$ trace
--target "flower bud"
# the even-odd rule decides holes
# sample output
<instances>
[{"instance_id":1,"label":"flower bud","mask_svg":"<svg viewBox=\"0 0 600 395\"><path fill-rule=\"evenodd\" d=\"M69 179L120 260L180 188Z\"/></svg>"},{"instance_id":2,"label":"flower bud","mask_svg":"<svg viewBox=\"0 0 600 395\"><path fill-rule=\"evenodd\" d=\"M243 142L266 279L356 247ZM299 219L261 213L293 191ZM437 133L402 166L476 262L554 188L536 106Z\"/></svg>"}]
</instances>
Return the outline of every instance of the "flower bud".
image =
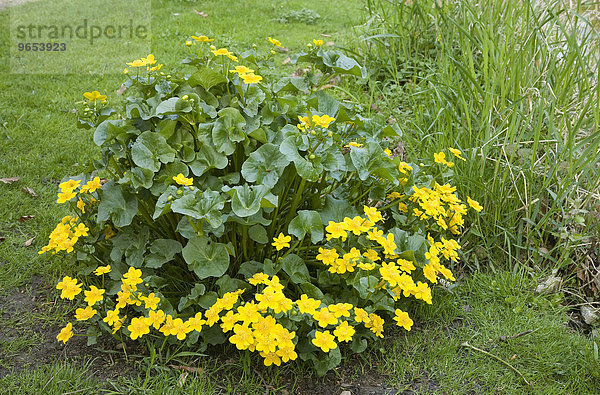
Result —
<instances>
[{"instance_id":1,"label":"flower bud","mask_svg":"<svg viewBox=\"0 0 600 395\"><path fill-rule=\"evenodd\" d=\"M187 40L185 43L185 44L187 47L191 47L193 43L192 42L191 40Z\"/></svg>"},{"instance_id":2,"label":"flower bud","mask_svg":"<svg viewBox=\"0 0 600 395\"><path fill-rule=\"evenodd\" d=\"M179 189L177 191L177 195L182 195L183 194L183 190Z\"/></svg>"},{"instance_id":3,"label":"flower bud","mask_svg":"<svg viewBox=\"0 0 600 395\"><path fill-rule=\"evenodd\" d=\"M181 97L181 100L186 101L190 98L189 97L188 95L185 95Z\"/></svg>"},{"instance_id":4,"label":"flower bud","mask_svg":"<svg viewBox=\"0 0 600 395\"><path fill-rule=\"evenodd\" d=\"M168 196L167 201L172 201L173 200L173 196Z\"/></svg>"},{"instance_id":5,"label":"flower bud","mask_svg":"<svg viewBox=\"0 0 600 395\"><path fill-rule=\"evenodd\" d=\"M329 131L328 133L328 137L330 137L330 139L333 135L332 131Z\"/></svg>"}]
</instances>

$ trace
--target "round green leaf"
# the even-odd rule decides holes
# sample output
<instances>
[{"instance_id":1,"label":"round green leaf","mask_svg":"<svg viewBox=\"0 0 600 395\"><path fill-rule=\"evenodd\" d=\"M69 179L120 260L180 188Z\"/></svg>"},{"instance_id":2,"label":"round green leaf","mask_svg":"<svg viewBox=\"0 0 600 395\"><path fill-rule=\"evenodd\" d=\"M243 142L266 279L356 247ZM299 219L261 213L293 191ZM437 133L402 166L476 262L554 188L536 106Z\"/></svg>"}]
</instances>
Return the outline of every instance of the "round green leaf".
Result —
<instances>
[{"instance_id":1,"label":"round green leaf","mask_svg":"<svg viewBox=\"0 0 600 395\"><path fill-rule=\"evenodd\" d=\"M189 267L201 280L209 277L219 277L226 273L229 266L229 255L224 244L211 242L207 238L195 237L188 241L187 245L182 249L182 254Z\"/></svg>"}]
</instances>

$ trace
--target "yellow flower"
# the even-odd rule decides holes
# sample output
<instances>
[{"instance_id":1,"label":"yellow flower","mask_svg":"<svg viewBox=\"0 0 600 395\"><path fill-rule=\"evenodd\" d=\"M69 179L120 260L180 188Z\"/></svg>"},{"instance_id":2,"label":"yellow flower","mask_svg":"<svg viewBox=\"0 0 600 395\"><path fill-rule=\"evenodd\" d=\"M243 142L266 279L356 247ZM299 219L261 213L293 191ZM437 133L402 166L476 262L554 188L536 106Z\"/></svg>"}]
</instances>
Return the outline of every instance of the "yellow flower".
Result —
<instances>
[{"instance_id":1,"label":"yellow flower","mask_svg":"<svg viewBox=\"0 0 600 395\"><path fill-rule=\"evenodd\" d=\"M202 317L202 313L198 312L194 317L190 317L186 323L186 325L190 331L195 331L200 332L202 328L202 327L206 322Z\"/></svg>"},{"instance_id":2,"label":"yellow flower","mask_svg":"<svg viewBox=\"0 0 600 395\"><path fill-rule=\"evenodd\" d=\"M334 331L334 334L340 342L343 341L348 342L352 340L352 336L354 335L355 331L353 327L349 325L347 321L343 321Z\"/></svg>"},{"instance_id":3,"label":"yellow flower","mask_svg":"<svg viewBox=\"0 0 600 395\"><path fill-rule=\"evenodd\" d=\"M211 39L206 36L191 36L191 38L198 42L210 42L215 40L213 39Z\"/></svg>"},{"instance_id":4,"label":"yellow flower","mask_svg":"<svg viewBox=\"0 0 600 395\"><path fill-rule=\"evenodd\" d=\"M364 145L362 144L357 142L351 141L353 142L350 142L346 145L344 146L347 148L351 147L360 148Z\"/></svg>"},{"instance_id":5,"label":"yellow flower","mask_svg":"<svg viewBox=\"0 0 600 395\"><path fill-rule=\"evenodd\" d=\"M154 326L153 327L158 330L161 324L165 321L166 317L166 315L163 310L153 311L155 310L151 310L149 311L149 315L146 319L146 323L150 326Z\"/></svg>"},{"instance_id":6,"label":"yellow flower","mask_svg":"<svg viewBox=\"0 0 600 395\"><path fill-rule=\"evenodd\" d=\"M79 308L76 311L75 318L80 321L87 320L92 317L98 312L90 306L87 306L85 309Z\"/></svg>"},{"instance_id":7,"label":"yellow flower","mask_svg":"<svg viewBox=\"0 0 600 395\"><path fill-rule=\"evenodd\" d=\"M481 212L483 208L478 202L472 199L468 196L467 197L467 201L470 207L476 210L477 212Z\"/></svg>"},{"instance_id":8,"label":"yellow flower","mask_svg":"<svg viewBox=\"0 0 600 395\"><path fill-rule=\"evenodd\" d=\"M76 193L72 191L66 191L62 193L59 193L58 196L57 203L60 204L64 203L68 201L69 201L76 196Z\"/></svg>"},{"instance_id":9,"label":"yellow flower","mask_svg":"<svg viewBox=\"0 0 600 395\"><path fill-rule=\"evenodd\" d=\"M130 325L126 328L131 332L130 335L131 339L134 340L150 332L149 325L147 321L146 317L137 317L132 319Z\"/></svg>"},{"instance_id":10,"label":"yellow flower","mask_svg":"<svg viewBox=\"0 0 600 395\"><path fill-rule=\"evenodd\" d=\"M326 265L330 265L334 263L337 258L339 258L339 255L335 249L324 249L320 246L318 250L319 254L316 257L316 259L321 261Z\"/></svg>"},{"instance_id":11,"label":"yellow flower","mask_svg":"<svg viewBox=\"0 0 600 395\"><path fill-rule=\"evenodd\" d=\"M327 240L331 240L333 238L341 238L342 241L346 241L347 237L347 226L344 222L338 223L331 221L329 221L328 225L325 229L327 233Z\"/></svg>"},{"instance_id":12,"label":"yellow flower","mask_svg":"<svg viewBox=\"0 0 600 395\"><path fill-rule=\"evenodd\" d=\"M147 71L152 72L160 70L162 68L163 64L158 64L157 66L151 67L147 67Z\"/></svg>"},{"instance_id":13,"label":"yellow flower","mask_svg":"<svg viewBox=\"0 0 600 395\"><path fill-rule=\"evenodd\" d=\"M180 185L185 186L189 186L193 184L193 178L187 178L181 173L180 173L176 176L172 177L175 182Z\"/></svg>"},{"instance_id":14,"label":"yellow flower","mask_svg":"<svg viewBox=\"0 0 600 395\"><path fill-rule=\"evenodd\" d=\"M375 262L379 260L380 260L380 258L375 250L371 249L370 249L363 253L363 256L372 261Z\"/></svg>"},{"instance_id":15,"label":"yellow flower","mask_svg":"<svg viewBox=\"0 0 600 395\"><path fill-rule=\"evenodd\" d=\"M337 325L338 321L338 319L336 318L334 313L330 311L327 307L322 308L313 314L313 318L317 321L319 326L323 327L327 327L329 325Z\"/></svg>"},{"instance_id":16,"label":"yellow flower","mask_svg":"<svg viewBox=\"0 0 600 395\"><path fill-rule=\"evenodd\" d=\"M116 309L107 311L106 316L103 320L105 322L109 325L111 326L113 325L120 320L119 313L119 308L114 308Z\"/></svg>"},{"instance_id":17,"label":"yellow flower","mask_svg":"<svg viewBox=\"0 0 600 395\"><path fill-rule=\"evenodd\" d=\"M62 281L58 283L56 287L58 290L62 290L60 298L66 299L73 300L75 296L81 292L81 284L77 284L77 279L73 278L73 279L68 276L65 276Z\"/></svg>"},{"instance_id":18,"label":"yellow flower","mask_svg":"<svg viewBox=\"0 0 600 395\"><path fill-rule=\"evenodd\" d=\"M316 125L321 127L327 129L331 123L335 121L335 118L331 117L326 114L321 116L315 115L312 116L312 122Z\"/></svg>"},{"instance_id":19,"label":"yellow flower","mask_svg":"<svg viewBox=\"0 0 600 395\"><path fill-rule=\"evenodd\" d=\"M145 62L146 65L152 65L156 63L156 62L155 58L153 54L150 54L146 57L148 58L142 58L142 61Z\"/></svg>"},{"instance_id":20,"label":"yellow flower","mask_svg":"<svg viewBox=\"0 0 600 395\"><path fill-rule=\"evenodd\" d=\"M142 67L147 65L147 63L142 59L137 59L132 62L128 63L125 63L129 66L134 67Z\"/></svg>"},{"instance_id":21,"label":"yellow flower","mask_svg":"<svg viewBox=\"0 0 600 395\"><path fill-rule=\"evenodd\" d=\"M89 306L92 306L96 303L103 300L103 295L106 291L103 289L99 289L96 287L92 285L89 291L84 291L85 296L84 301L86 301L87 302Z\"/></svg>"},{"instance_id":22,"label":"yellow flower","mask_svg":"<svg viewBox=\"0 0 600 395\"><path fill-rule=\"evenodd\" d=\"M72 191L77 188L79 187L81 181L79 180L73 180L71 179L67 181L60 184L59 183L59 188L61 192Z\"/></svg>"},{"instance_id":23,"label":"yellow flower","mask_svg":"<svg viewBox=\"0 0 600 395\"><path fill-rule=\"evenodd\" d=\"M409 317L408 313L404 312L399 309L396 309L395 312L396 317L393 319L397 321L397 325L403 327L408 331L410 331L413 324L413 320Z\"/></svg>"},{"instance_id":24,"label":"yellow flower","mask_svg":"<svg viewBox=\"0 0 600 395\"><path fill-rule=\"evenodd\" d=\"M312 340L312 343L323 351L328 352L329 350L337 348L337 344L334 341L335 337L328 331L321 332L316 330L315 335L315 339Z\"/></svg>"},{"instance_id":25,"label":"yellow flower","mask_svg":"<svg viewBox=\"0 0 600 395\"><path fill-rule=\"evenodd\" d=\"M184 340L186 336L187 333L191 331L180 318L179 318L172 320L170 332L170 335L172 335L176 336L178 340Z\"/></svg>"},{"instance_id":26,"label":"yellow flower","mask_svg":"<svg viewBox=\"0 0 600 395\"><path fill-rule=\"evenodd\" d=\"M89 228L88 228L82 223L81 223L72 229L75 237L86 236L88 235Z\"/></svg>"},{"instance_id":27,"label":"yellow flower","mask_svg":"<svg viewBox=\"0 0 600 395\"><path fill-rule=\"evenodd\" d=\"M241 77L245 84L252 84L260 82L263 78L259 75L255 75L254 73L250 73L248 74L244 74L240 75L240 79Z\"/></svg>"},{"instance_id":28,"label":"yellow flower","mask_svg":"<svg viewBox=\"0 0 600 395\"><path fill-rule=\"evenodd\" d=\"M236 66L234 70L230 70L231 73L236 73L241 76L242 75L252 73L255 71L245 66Z\"/></svg>"},{"instance_id":29,"label":"yellow flower","mask_svg":"<svg viewBox=\"0 0 600 395\"><path fill-rule=\"evenodd\" d=\"M128 74L129 72L129 71L126 67L123 71L124 74Z\"/></svg>"},{"instance_id":30,"label":"yellow flower","mask_svg":"<svg viewBox=\"0 0 600 395\"><path fill-rule=\"evenodd\" d=\"M452 148L449 148L450 152L455 156L460 159L464 161L466 161L466 159L460 154L462 154L460 150Z\"/></svg>"},{"instance_id":31,"label":"yellow flower","mask_svg":"<svg viewBox=\"0 0 600 395\"><path fill-rule=\"evenodd\" d=\"M328 309L334 314L336 318L345 317L350 317L350 313L349 312L352 308L353 307L351 304L347 303L339 303L337 304L328 306Z\"/></svg>"},{"instance_id":32,"label":"yellow flower","mask_svg":"<svg viewBox=\"0 0 600 395\"><path fill-rule=\"evenodd\" d=\"M320 307L321 301L310 298L305 294L303 294L300 299L295 302L298 307L300 313L314 315L316 311L316 309Z\"/></svg>"},{"instance_id":33,"label":"yellow flower","mask_svg":"<svg viewBox=\"0 0 600 395\"><path fill-rule=\"evenodd\" d=\"M444 152L440 152L438 153L434 153L434 158L436 163L438 163L445 164L446 162L445 158L445 154Z\"/></svg>"},{"instance_id":34,"label":"yellow flower","mask_svg":"<svg viewBox=\"0 0 600 395\"><path fill-rule=\"evenodd\" d=\"M271 37L268 37L268 41L272 44L278 47L282 47L282 45L280 41Z\"/></svg>"},{"instance_id":35,"label":"yellow flower","mask_svg":"<svg viewBox=\"0 0 600 395\"><path fill-rule=\"evenodd\" d=\"M105 95L100 94L100 92L98 91L94 91L92 92L86 92L82 95L86 98L91 102L99 101L103 101L106 100L107 96Z\"/></svg>"},{"instance_id":36,"label":"yellow flower","mask_svg":"<svg viewBox=\"0 0 600 395\"><path fill-rule=\"evenodd\" d=\"M389 157L393 156L392 155L392 151L386 148L385 150L384 148L384 153Z\"/></svg>"},{"instance_id":37,"label":"yellow flower","mask_svg":"<svg viewBox=\"0 0 600 395\"><path fill-rule=\"evenodd\" d=\"M371 222L376 223L383 220L383 218L380 212L374 207L363 206L363 209L365 214Z\"/></svg>"},{"instance_id":38,"label":"yellow flower","mask_svg":"<svg viewBox=\"0 0 600 395\"><path fill-rule=\"evenodd\" d=\"M91 193L102 187L101 181L99 177L95 177L94 179L89 181L89 182L82 186L81 191L81 193Z\"/></svg>"},{"instance_id":39,"label":"yellow flower","mask_svg":"<svg viewBox=\"0 0 600 395\"><path fill-rule=\"evenodd\" d=\"M367 324L370 323L371 319L370 320L369 315L364 309L355 307L354 310L355 316L355 320L358 324L362 322Z\"/></svg>"},{"instance_id":40,"label":"yellow flower","mask_svg":"<svg viewBox=\"0 0 600 395\"><path fill-rule=\"evenodd\" d=\"M286 247L290 247L291 236L286 236L282 233L280 233L278 237L274 237L272 245L275 246L276 250L279 251L284 248Z\"/></svg>"},{"instance_id":41,"label":"yellow flower","mask_svg":"<svg viewBox=\"0 0 600 395\"><path fill-rule=\"evenodd\" d=\"M73 324L69 323L65 326L67 327L62 328L60 332L57 336L56 339L65 343L73 336L72 329L72 325Z\"/></svg>"},{"instance_id":42,"label":"yellow flower","mask_svg":"<svg viewBox=\"0 0 600 395\"><path fill-rule=\"evenodd\" d=\"M111 271L111 266L109 265L105 265L107 266L101 266L97 268L94 270L94 274L98 276L108 273Z\"/></svg>"},{"instance_id":43,"label":"yellow flower","mask_svg":"<svg viewBox=\"0 0 600 395\"><path fill-rule=\"evenodd\" d=\"M323 40L319 39L313 39L313 42L316 47L321 47L323 44L324 43Z\"/></svg>"},{"instance_id":44,"label":"yellow flower","mask_svg":"<svg viewBox=\"0 0 600 395\"><path fill-rule=\"evenodd\" d=\"M156 296L155 295L154 293L150 293L147 298L143 296L139 298L145 303L145 307L146 309L155 310L157 309L157 306L160 301L160 298Z\"/></svg>"},{"instance_id":45,"label":"yellow flower","mask_svg":"<svg viewBox=\"0 0 600 395\"><path fill-rule=\"evenodd\" d=\"M269 276L266 274L261 272L253 275L248 281L251 285L265 284L265 281L269 280Z\"/></svg>"},{"instance_id":46,"label":"yellow flower","mask_svg":"<svg viewBox=\"0 0 600 395\"><path fill-rule=\"evenodd\" d=\"M249 348L255 341L252 330L246 324L242 325L241 324L237 324L233 326L234 335L229 338L229 341L233 344L240 350L244 350Z\"/></svg>"},{"instance_id":47,"label":"yellow flower","mask_svg":"<svg viewBox=\"0 0 600 395\"><path fill-rule=\"evenodd\" d=\"M80 198L79 198L76 204L77 208L83 213L85 213L85 202Z\"/></svg>"},{"instance_id":48,"label":"yellow flower","mask_svg":"<svg viewBox=\"0 0 600 395\"><path fill-rule=\"evenodd\" d=\"M409 273L416 269L413 263L410 261L403 259L399 259L398 258L397 263L400 269L401 270L406 272Z\"/></svg>"}]
</instances>

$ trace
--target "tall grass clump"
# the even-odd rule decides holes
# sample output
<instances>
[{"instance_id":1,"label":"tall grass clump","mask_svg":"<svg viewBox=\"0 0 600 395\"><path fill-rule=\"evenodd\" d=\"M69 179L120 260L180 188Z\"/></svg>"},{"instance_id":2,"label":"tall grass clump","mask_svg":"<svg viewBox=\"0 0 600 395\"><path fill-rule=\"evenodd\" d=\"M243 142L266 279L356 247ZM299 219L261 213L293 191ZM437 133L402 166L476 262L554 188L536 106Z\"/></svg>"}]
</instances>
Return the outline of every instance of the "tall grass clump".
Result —
<instances>
[{"instance_id":1,"label":"tall grass clump","mask_svg":"<svg viewBox=\"0 0 600 395\"><path fill-rule=\"evenodd\" d=\"M407 1L368 0L368 19L361 30L362 38L356 49L365 56L371 75L367 89L378 107L391 114L405 134L405 149L408 159L433 157L434 152L445 151L450 147L460 148L469 159L456 165L461 191L482 202L487 211L469 231L464 252L471 252L468 262L477 269L483 261L492 266L507 263L512 266L542 262L552 268L575 267L573 263L583 250L595 245L598 223L600 177L598 164L600 140L599 125L600 120L598 54L599 33L589 15L595 6L551 1L484 0L477 2L458 0L439 2L428 0L415 2Z\"/></svg>"}]
</instances>

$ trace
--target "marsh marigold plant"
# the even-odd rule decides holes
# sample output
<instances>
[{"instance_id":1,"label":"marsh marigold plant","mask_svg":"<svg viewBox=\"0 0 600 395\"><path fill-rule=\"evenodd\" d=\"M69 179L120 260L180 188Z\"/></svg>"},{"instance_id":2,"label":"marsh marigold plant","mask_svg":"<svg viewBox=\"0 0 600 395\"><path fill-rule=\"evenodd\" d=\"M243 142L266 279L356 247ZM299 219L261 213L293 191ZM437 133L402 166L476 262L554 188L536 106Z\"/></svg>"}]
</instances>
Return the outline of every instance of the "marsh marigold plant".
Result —
<instances>
[{"instance_id":1,"label":"marsh marigold plant","mask_svg":"<svg viewBox=\"0 0 600 395\"><path fill-rule=\"evenodd\" d=\"M396 126L362 117L358 108L339 100L320 89L333 75L364 76L364 69L353 58L315 43L292 60L313 64L308 73L299 77L271 78L273 58L254 49L239 54L211 45L213 38L192 35L186 42L188 72L184 76L171 75L153 54L127 63L125 105L117 111L109 107L110 99L93 92L84 96L95 104L79 121L80 126L93 131L93 141L102 149L92 174L66 179L60 184L56 203L70 206L72 213L61 220L40 253L64 254L77 260L81 270L76 277L65 276L57 285L61 298L74 302L74 315L56 337L65 343L85 327L92 342L102 332L145 343L149 349L181 346L200 353L210 345L229 342L239 350L259 355L267 367L299 359L312 362L320 375L341 363L341 349L361 353L394 324L408 331L414 326L410 314L413 303L433 303L434 284L453 280L452 264L460 259L458 238L467 218L482 209L472 198L464 203L451 183L452 172L444 150L420 164L405 163L390 150L401 136ZM461 151L448 147L448 153L462 160ZM283 45L270 36L264 44Z\"/></svg>"}]
</instances>

